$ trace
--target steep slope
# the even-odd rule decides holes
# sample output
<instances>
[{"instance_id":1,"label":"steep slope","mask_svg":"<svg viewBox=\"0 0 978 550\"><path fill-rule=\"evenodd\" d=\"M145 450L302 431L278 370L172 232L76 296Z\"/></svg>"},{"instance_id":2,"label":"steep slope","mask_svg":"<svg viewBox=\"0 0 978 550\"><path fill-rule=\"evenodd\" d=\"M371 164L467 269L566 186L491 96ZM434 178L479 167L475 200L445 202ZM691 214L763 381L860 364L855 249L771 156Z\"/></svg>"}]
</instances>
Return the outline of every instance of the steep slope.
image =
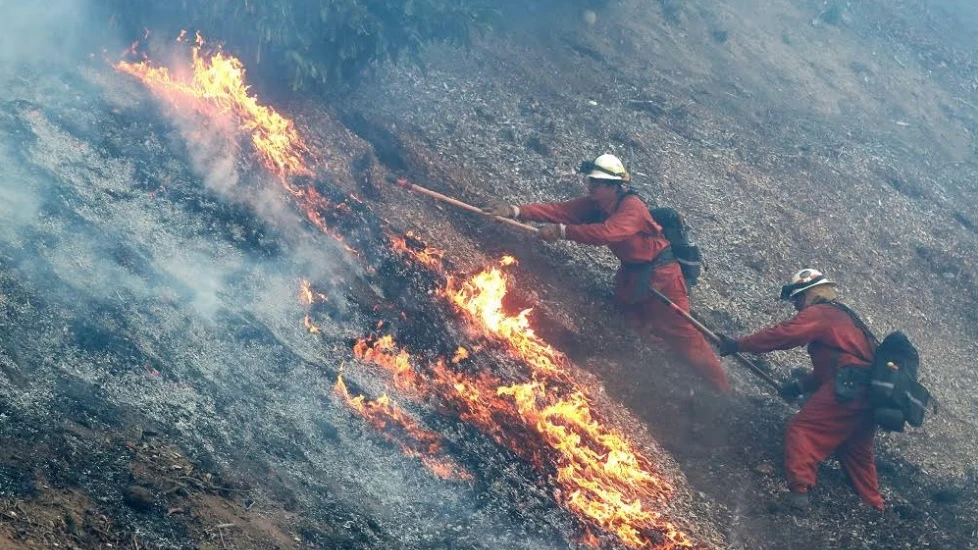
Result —
<instances>
[{"instance_id":1,"label":"steep slope","mask_svg":"<svg viewBox=\"0 0 978 550\"><path fill-rule=\"evenodd\" d=\"M702 546L756 549L974 547L978 501L973 357L978 285L969 269L978 246L974 133L978 128L973 6L963 3L938 9L925 2L790 2L627 0L588 23L579 12L544 12L529 2L524 19L478 41L468 53L442 46L424 51L425 68L383 65L351 98L293 98L276 106L296 122L316 166L284 187L241 142L226 139L241 127L194 104L169 104L72 41L51 56L51 37L29 44L38 54L3 62L0 152L5 170L0 191L0 428L0 546L14 548L532 548L625 547L574 514L534 424L500 404L496 427L483 425L451 391L428 397L355 351L358 337L375 344L388 332L412 352L412 370L433 381L435 360L465 346L474 356L453 367L457 380L525 381L526 364L440 299L445 273L425 267L443 257L448 274L463 279L508 253L517 255L506 311L534 307L529 320L540 336L572 361L549 395L580 387L589 395L595 418L626 433L674 490L656 506ZM477 203L562 198L581 192L574 169L581 160L609 149L627 158L643 195L686 211L712 266L691 301L709 325L734 334L761 327L789 314L773 299L783 278L803 264L827 270L878 333L902 327L919 343L939 409L920 431L880 438L878 461L889 512L880 515L861 506L834 462L823 468L812 515L797 520L773 505L782 491L782 429L792 410L732 363L736 394L721 399L626 329L606 299L613 259L603 252L567 244L552 246L392 187L384 177L395 174ZM469 474L441 479L395 424L379 431L350 409L335 385L342 372L349 392L374 397L387 393L440 444L435 454ZM806 359L796 352L770 357L776 376ZM668 545L661 531L649 531L652 547Z\"/></svg>"},{"instance_id":2,"label":"steep slope","mask_svg":"<svg viewBox=\"0 0 978 550\"><path fill-rule=\"evenodd\" d=\"M350 125L377 146L380 158L400 155L399 165L421 182L478 203L501 199L517 202L570 197L583 191L572 172L580 160L608 150L628 158L641 193L687 212L713 267L693 297L694 309L717 328L734 333L759 328L789 315L773 298L784 278L804 264L820 267L839 280L846 297L880 333L902 327L919 343L927 366L926 378L941 406L925 428L906 435L880 436L879 465L891 513L880 519L861 509L832 463L824 472L817 514L799 525L767 507L780 482L781 431L790 411L766 397L747 375L740 375L742 396L722 405L684 396L698 383L654 366L653 352L636 347L604 303L613 262L606 254L575 245L536 246L509 231L486 229L481 221L450 212L447 220L468 229L484 249L515 251L532 272L521 283L538 294L554 325L541 330L601 376L611 396L626 402L675 455L695 488L727 505L729 538L751 548L844 547L861 543L879 549L926 542L940 546L971 540L976 496L974 418L975 286L968 259L976 253L975 203L975 44L967 30L974 10L947 12L922 3L857 3L833 16L822 3L689 2L652 4L625 1L620 9L604 13L592 28L576 12L552 17L551 33L489 39L466 57L438 47L428 51L425 71L399 70L383 74L345 107ZM771 356L781 373L807 359L795 352ZM438 236L438 223L427 217L416 231Z\"/></svg>"}]
</instances>

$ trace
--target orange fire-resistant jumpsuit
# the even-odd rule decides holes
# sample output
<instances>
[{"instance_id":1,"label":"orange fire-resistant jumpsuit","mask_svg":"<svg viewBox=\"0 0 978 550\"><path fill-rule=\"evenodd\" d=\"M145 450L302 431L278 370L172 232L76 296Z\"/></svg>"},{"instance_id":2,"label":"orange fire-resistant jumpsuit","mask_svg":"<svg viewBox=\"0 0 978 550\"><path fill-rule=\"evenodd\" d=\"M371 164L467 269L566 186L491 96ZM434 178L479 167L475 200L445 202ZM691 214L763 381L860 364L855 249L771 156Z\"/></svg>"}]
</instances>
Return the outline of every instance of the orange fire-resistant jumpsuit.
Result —
<instances>
[{"instance_id":1,"label":"orange fire-resistant jumpsuit","mask_svg":"<svg viewBox=\"0 0 978 550\"><path fill-rule=\"evenodd\" d=\"M829 304L817 302L806 307L790 320L738 340L739 351L759 353L793 348L806 345L813 364L813 372L801 380L804 390L813 394L798 413L789 422L786 433L785 467L791 491L804 492L815 485L818 465L834 451L858 494L872 507L883 510L883 501L878 489L877 474L873 454L874 449L875 421L865 393L849 402L840 403L836 400L834 382L837 369L841 366L868 367L875 352L875 346L845 312Z\"/></svg>"},{"instance_id":2,"label":"orange fire-resistant jumpsuit","mask_svg":"<svg viewBox=\"0 0 978 550\"><path fill-rule=\"evenodd\" d=\"M669 245L660 227L654 220L644 202L637 195L627 194L619 197L617 203L604 208L588 195L568 202L524 205L517 207L520 220L566 224L565 237L569 240L592 245L606 245L622 263L615 276L615 300L631 326L639 330L651 331L661 345L671 350L708 380L720 391L729 391L729 383L718 358L701 333L662 302L653 298L645 285L649 284L685 311L689 310L686 287L679 265L673 261L656 267L650 273L637 264L650 262Z\"/></svg>"}]
</instances>

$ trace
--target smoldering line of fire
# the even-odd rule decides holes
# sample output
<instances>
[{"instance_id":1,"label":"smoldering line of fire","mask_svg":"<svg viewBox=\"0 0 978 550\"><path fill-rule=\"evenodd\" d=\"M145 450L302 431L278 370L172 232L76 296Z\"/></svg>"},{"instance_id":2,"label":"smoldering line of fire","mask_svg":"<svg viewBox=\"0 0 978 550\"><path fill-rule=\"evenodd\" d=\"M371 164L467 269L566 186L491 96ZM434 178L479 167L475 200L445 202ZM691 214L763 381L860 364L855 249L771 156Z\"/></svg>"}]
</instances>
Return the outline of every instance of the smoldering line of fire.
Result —
<instances>
[{"instance_id":1,"label":"smoldering line of fire","mask_svg":"<svg viewBox=\"0 0 978 550\"><path fill-rule=\"evenodd\" d=\"M252 132L253 143L266 166L276 174L292 204L305 214L307 220L338 241L343 241L345 232L335 230L336 226L350 226L372 215L356 197L327 197L319 190L324 187L311 184L303 186L293 183L294 176L312 174L300 159L306 152L292 125L270 109L258 106L254 98L247 95L243 80L243 69L238 61L215 55L209 62L200 57L199 50L203 40L198 37L193 51L194 71L200 73L205 86L217 80L213 71L230 71L235 78L229 86L225 80L228 74L221 74L220 91L230 96L218 98L220 110L208 113L200 99L215 91L209 89L200 94L193 88L173 80L165 70L155 69L145 64L119 63L117 68L140 78L159 95L167 96L184 137L196 146L191 147L193 163L209 187L236 200L251 200L235 192L240 188L237 167L241 153L235 136L244 128ZM633 519L596 519L606 514L605 504L580 496L581 485L571 485L568 489L578 489L563 503L603 528L612 530L623 542L633 547L644 547L659 539L671 547L690 547L689 539L657 514L644 513L640 507L632 509ZM404 430L404 438L395 438L406 453L423 455L419 447L429 455L438 450L440 438L437 434L427 431L392 405L386 397L368 403L360 396L352 397L340 378L337 388L352 408L382 427L392 422ZM424 246L402 246L408 240L374 218L373 228L381 228L367 239L373 245L384 241L421 266L442 274L447 273L439 257ZM372 267L368 254L377 246L368 246L359 250L344 243L356 262L369 271ZM276 209L261 208L271 203L263 199L255 208L278 219L291 213L280 200ZM210 132L200 132L200 118L181 115L189 107L194 112L208 116ZM281 135L259 136L256 131L285 132L286 149L268 151L262 147L282 144ZM660 534L652 538L638 530L631 522L651 523ZM303 291L310 305L324 295L305 285ZM478 382L457 379L446 386L457 388ZM319 332L308 314L303 321L310 332ZM504 390L501 383L493 383L488 388L498 388L496 393ZM654 475L642 481L660 483ZM456 469L454 473L465 479L467 473ZM251 117L245 123L235 118L242 116ZM591 426L590 416L586 416L585 428ZM529 391L515 386L510 391ZM533 371L533 380L541 373ZM519 401L518 392L511 396Z\"/></svg>"},{"instance_id":2,"label":"smoldering line of fire","mask_svg":"<svg viewBox=\"0 0 978 550\"><path fill-rule=\"evenodd\" d=\"M304 274L313 280L322 281L338 270L358 267L357 257L343 254L344 246L339 244L336 251L322 251L320 240L311 240L302 214L296 214L295 204L284 199L280 189L252 185L253 173L244 168L246 156L239 144L239 125L229 111L220 116L209 113L206 120L188 104L190 111L178 108L166 110L167 117L190 146L187 150L195 170L206 186L232 202L242 202L264 219L282 228L284 237L299 242L291 251L305 263ZM71 182L52 182L49 187L32 182L32 174L18 174L18 162L9 162L4 178L0 178L0 215L5 222L0 230L0 240L6 251L14 250L16 241L18 228L30 229L47 192L57 193L59 184L69 186ZM208 316L218 308L234 309L226 284L229 273L221 259L201 257L200 261L182 262L170 257L167 267L192 294L208 297L202 301L209 303L200 312ZM328 199L316 193L314 188L303 189L297 186L288 186L284 197L304 201L311 207L305 218L328 233L327 221L338 221L323 212L352 199L332 196ZM140 289L151 294L164 285L142 284L138 281L117 281L111 277L95 275L89 279L76 281L78 288L87 287L98 293L107 288L121 289L124 294L137 294ZM409 453L419 448L431 456L431 440L423 435L395 442ZM113 259L96 257L100 247L92 245L84 250L96 265L110 265ZM434 471L443 465L418 452L417 457ZM17 33L0 32L0 43L16 42ZM345 257L349 260L343 268L335 267L335 258ZM52 5L71 6L82 2L56 0ZM3 47L0 52L2 60L16 49ZM447 472L454 478L466 477L464 470ZM13 122L23 122L21 113L12 113ZM332 308L343 297L338 295L330 299ZM71 236L76 241L90 237L77 233ZM148 215L140 218L140 223L154 219ZM99 279L116 283L98 285ZM98 235L91 235L91 242L98 243ZM325 293L319 293L314 299L325 299ZM295 297L282 295L283 303ZM356 388L350 383L350 392L359 393ZM13 14L7 13L5 17L8 22ZM80 149L88 144L79 142ZM248 267L237 266L241 271ZM282 184L291 185L287 179Z\"/></svg>"},{"instance_id":3,"label":"smoldering line of fire","mask_svg":"<svg viewBox=\"0 0 978 550\"><path fill-rule=\"evenodd\" d=\"M595 458L583 458L590 450L584 443L581 457L565 456L557 448L566 449L562 436L547 431L581 430L582 434L594 429L586 401L579 388L561 368L562 356L534 337L524 313L511 319L538 356L530 372L530 382L525 384L506 382L486 373L474 378L449 370L447 357L421 370L411 364L412 358L388 337L370 342L361 339L354 350L357 357L390 370L394 384L416 399L448 402L453 410L463 411L460 417L489 434L499 443L524 456L534 465L563 464L571 471L578 467L578 460L586 462ZM505 316L500 309L506 280L496 267L463 284L455 282L439 251L431 249L415 238L396 234L383 223L389 246L420 269L440 277L438 295L463 310L473 302L477 306L469 314L482 318ZM411 456L418 456L417 445L427 446L427 457L420 458L439 477L467 479L472 476L457 464L438 453L443 446L441 436L424 428L403 414L385 395L373 402L365 402L361 396L352 397L340 377L336 390L358 412L379 428L395 425L401 430L402 438L396 442ZM581 496L581 486L559 479L549 481L567 489L568 500L555 497L569 508L614 533L625 543L636 548L648 546L652 540L660 540L662 546L687 547L693 543L668 522L653 514L646 516L639 508L631 522L657 524L661 534L651 537L635 529L628 519L610 519L600 498ZM507 424L536 426L542 439L538 447L513 439ZM651 465L646 462L635 481L638 485L661 484ZM328 298L303 283L302 300L311 305ZM662 493L646 492L646 505L656 501L662 505L672 488L662 485ZM581 408L584 417L577 419L556 412L560 407ZM467 348L459 347L450 363L456 364L469 358ZM303 322L310 333L319 333L318 328L307 314ZM615 437L598 429L589 436L598 439ZM547 393L558 396L548 403L540 404L538 398ZM484 276L486 284L463 288ZM615 445L610 445L608 454L619 452ZM512 258L505 258L502 264L512 265ZM550 414L563 419L554 424ZM626 445L623 457L632 456ZM362 208L362 204L354 200L354 208ZM349 207L332 212L350 212ZM507 395L513 400L498 399ZM551 436L554 440L544 443Z\"/></svg>"},{"instance_id":4,"label":"smoldering line of fire","mask_svg":"<svg viewBox=\"0 0 978 550\"><path fill-rule=\"evenodd\" d=\"M144 62L119 62L114 67L140 79L165 102L167 114L186 142L192 144L188 151L194 168L208 188L229 200L247 204L264 218L278 225L287 225L293 238L308 235L301 222L302 218L333 238L338 245L332 254L317 249L309 255L323 262L319 273L309 274L311 279L322 280L339 258L344 258L346 266L365 264L365 255L347 245L334 227L342 225L344 215L353 213L350 203L359 204L355 198L331 193L328 198L314 184L300 185L293 182L296 177L313 175L304 160L308 153L290 121L258 103L247 91L240 62L215 50L209 57L201 52L205 42L199 34L190 43L182 33L178 40L189 45L192 59L191 67L173 71ZM404 432L396 441L407 454L417 456L438 474L464 478L469 477L462 468L436 463L430 456L421 456L420 448L428 451L437 446L437 436L421 429L384 397L372 402L350 395L345 384L337 383L347 403L374 423L400 426ZM275 175L281 187L277 189L248 185L239 170L245 156L240 145L242 130L249 135L260 162ZM303 281L300 298L309 305L329 300L325 293L313 290L311 282ZM307 314L302 322L311 333L321 333ZM362 247L368 251L377 249L377 242ZM137 53L138 44L133 44L130 52ZM353 273L351 279L358 279L362 273ZM365 232L359 230L356 235L363 239ZM336 254L341 249L352 254Z\"/></svg>"}]
</instances>

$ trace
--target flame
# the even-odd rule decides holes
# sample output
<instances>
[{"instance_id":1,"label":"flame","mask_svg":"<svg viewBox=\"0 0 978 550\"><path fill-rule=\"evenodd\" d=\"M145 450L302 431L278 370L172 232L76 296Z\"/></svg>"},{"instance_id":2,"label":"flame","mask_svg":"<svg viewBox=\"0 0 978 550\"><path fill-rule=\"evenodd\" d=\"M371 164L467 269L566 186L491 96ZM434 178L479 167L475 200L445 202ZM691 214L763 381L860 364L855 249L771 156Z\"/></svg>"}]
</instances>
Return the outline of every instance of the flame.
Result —
<instances>
[{"instance_id":1,"label":"flame","mask_svg":"<svg viewBox=\"0 0 978 550\"><path fill-rule=\"evenodd\" d=\"M467 314L483 331L505 343L515 355L528 363L534 373L559 379L566 379L566 358L537 336L531 327L528 316L532 310L526 309L513 316L504 312L502 303L506 293L507 278L499 268L494 267L479 273L469 280L459 284L450 277L448 285L443 291L443 295L452 303ZM513 259L507 256L500 263L505 266L515 263Z\"/></svg>"},{"instance_id":2,"label":"flame","mask_svg":"<svg viewBox=\"0 0 978 550\"><path fill-rule=\"evenodd\" d=\"M326 295L313 290L311 283L306 280L301 280L299 297L301 302L307 305L311 305L317 302L325 302L329 300Z\"/></svg>"},{"instance_id":3,"label":"flame","mask_svg":"<svg viewBox=\"0 0 978 550\"><path fill-rule=\"evenodd\" d=\"M349 213L349 206L343 202L334 203L324 197L312 186L297 186L289 178L315 175L305 162L311 153L292 121L270 107L262 105L246 84L244 65L240 60L221 51L220 46L204 48L205 42L199 32L192 47L189 71L177 70L156 66L148 60L136 61L121 60L113 65L116 69L137 78L156 95L179 109L188 107L205 116L219 119L229 116L234 118L241 133L248 136L262 165L278 177L284 189L293 199L306 218L324 233L341 242L347 251L357 256L359 252L345 243L344 238L327 225L327 216ZM350 196L349 200L360 204L359 198ZM185 33L181 33L177 40L182 41ZM130 49L135 52L137 44Z\"/></svg>"},{"instance_id":4,"label":"flame","mask_svg":"<svg viewBox=\"0 0 978 550\"><path fill-rule=\"evenodd\" d=\"M237 118L241 131L250 135L252 144L263 164L280 176L311 174L303 159L308 151L292 121L278 114L274 109L260 104L245 83L245 68L240 60L221 51L220 47L214 47L210 53L202 53L205 42L199 33L191 50L191 74L185 78L175 77L167 67L157 67L146 61L133 62L122 60L114 65L116 69L136 77L158 95L176 103L187 99L196 100L195 105L212 113L230 113ZM182 41L184 33L177 40Z\"/></svg>"},{"instance_id":5,"label":"flame","mask_svg":"<svg viewBox=\"0 0 978 550\"><path fill-rule=\"evenodd\" d=\"M557 470L555 483L560 490L559 498L565 506L616 536L630 548L648 548L658 546L660 537L669 543L668 548L693 548L688 537L648 506L665 507L674 489L653 466L624 436L604 426L594 415L582 388L572 382L547 385L546 382L567 382L565 357L537 336L529 325L527 309L514 316L505 314L502 305L508 280L499 267L491 267L458 286L451 281L444 293L468 318L485 332L501 340L531 368L534 380L528 383L495 388L496 397L510 397L514 402L520 419L536 430L551 451L550 455ZM468 387L465 395L483 398L486 392L474 392ZM515 263L507 257L500 263L504 266ZM655 539L647 533L657 533Z\"/></svg>"},{"instance_id":6,"label":"flame","mask_svg":"<svg viewBox=\"0 0 978 550\"><path fill-rule=\"evenodd\" d=\"M335 390L353 410L382 432L386 439L398 445L404 454L412 458L418 458L434 475L447 480L473 480L472 475L448 457L440 458L435 456L441 452L443 438L439 434L423 428L418 422L393 405L389 397L385 394L372 401L361 395L352 397L342 377L338 375Z\"/></svg>"},{"instance_id":7,"label":"flame","mask_svg":"<svg viewBox=\"0 0 978 550\"><path fill-rule=\"evenodd\" d=\"M392 248L423 267L446 276L447 285L438 292L486 336L504 344L510 353L530 368L525 380L515 383L484 372L477 375L457 373L444 358L418 369L408 352L398 348L390 336L370 343L362 339L353 350L362 359L382 366L393 374L395 386L418 396L448 401L461 417L529 461L549 480L556 501L573 511L590 526L608 532L629 548L695 548L692 542L657 510L665 508L673 492L669 483L625 437L609 427L592 411L584 389L571 377L567 359L536 335L529 322L529 309L510 316L502 307L508 277L496 266L462 282L446 275L442 251L428 247L412 235L387 234ZM363 203L355 196L332 202L312 185L298 186L290 178L315 175L306 163L310 153L292 121L259 102L246 85L244 65L215 47L204 51L204 41L198 33L191 49L189 75L145 62L118 61L114 68L137 78L156 94L180 108L189 103L197 113L215 118L233 117L240 132L248 136L261 165L277 176L285 191L315 227L337 240L352 254L359 255L328 222L351 213L351 205L358 207ZM416 457L435 474L457 479L471 479L471 474L441 455L442 438L396 408L386 395L372 401L350 395L341 377L337 378L336 390L350 406L410 456ZM299 298L308 305L327 298L304 283ZM589 529L582 541L599 547L600 541ZM319 331L308 314L303 321L310 333ZM514 257L503 257L501 268L516 264ZM452 362L463 361L458 351Z\"/></svg>"},{"instance_id":8,"label":"flame","mask_svg":"<svg viewBox=\"0 0 978 550\"><path fill-rule=\"evenodd\" d=\"M456 351L452 359L452 364L457 364L466 359L470 357L468 350L460 346Z\"/></svg>"},{"instance_id":9,"label":"flame","mask_svg":"<svg viewBox=\"0 0 978 550\"><path fill-rule=\"evenodd\" d=\"M410 364L410 356L407 351L397 349L392 336L387 335L372 343L364 339L358 339L353 348L354 355L362 360L375 363L385 368L393 374L395 385L400 389L416 391L420 385L415 373L414 367Z\"/></svg>"},{"instance_id":10,"label":"flame","mask_svg":"<svg viewBox=\"0 0 978 550\"><path fill-rule=\"evenodd\" d=\"M387 235L393 250L407 255L415 261L435 271L443 271L443 263L444 251L427 246L410 232L408 232L403 236L392 233Z\"/></svg>"},{"instance_id":11,"label":"flame","mask_svg":"<svg viewBox=\"0 0 978 550\"><path fill-rule=\"evenodd\" d=\"M583 535L579 538L578 542L582 544L593 548L597 548L601 546L602 542L600 538L596 535L589 529L586 529Z\"/></svg>"},{"instance_id":12,"label":"flame","mask_svg":"<svg viewBox=\"0 0 978 550\"><path fill-rule=\"evenodd\" d=\"M307 314L304 318L304 325L308 331L312 334L318 334L321 332L319 328L313 324L309 315Z\"/></svg>"},{"instance_id":13,"label":"flame","mask_svg":"<svg viewBox=\"0 0 978 550\"><path fill-rule=\"evenodd\" d=\"M674 489L646 458L622 435L604 426L593 414L582 389L565 390L536 381L510 385L487 373L471 376L452 371L442 359L424 369L418 369L407 351L398 347L389 335L370 344L361 339L353 350L357 357L392 371L399 386L430 398L448 401L451 409L459 411L461 418L526 459L548 475L557 501L593 525L613 534L630 548L695 548L687 536L650 506L665 507ZM527 433L537 433L536 438L527 438Z\"/></svg>"}]
</instances>

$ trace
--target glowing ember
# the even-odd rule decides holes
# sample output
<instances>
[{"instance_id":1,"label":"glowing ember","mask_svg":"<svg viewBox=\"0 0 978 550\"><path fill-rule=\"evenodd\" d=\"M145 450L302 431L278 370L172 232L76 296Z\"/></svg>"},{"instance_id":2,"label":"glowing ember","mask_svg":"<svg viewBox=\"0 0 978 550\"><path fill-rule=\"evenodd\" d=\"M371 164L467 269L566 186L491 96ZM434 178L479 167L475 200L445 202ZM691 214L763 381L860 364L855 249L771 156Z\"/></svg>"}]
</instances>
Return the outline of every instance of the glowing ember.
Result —
<instances>
[{"instance_id":1,"label":"glowing ember","mask_svg":"<svg viewBox=\"0 0 978 550\"><path fill-rule=\"evenodd\" d=\"M368 400L363 396L351 396L341 376L338 376L335 390L351 408L379 430L386 439L398 445L407 456L418 459L433 473L442 479L457 480L472 480L472 475L449 458L437 458L443 444L439 434L423 428L416 420L412 419L391 403L390 399L385 394L373 401Z\"/></svg>"},{"instance_id":2,"label":"glowing ember","mask_svg":"<svg viewBox=\"0 0 978 550\"><path fill-rule=\"evenodd\" d=\"M443 260L444 252L440 250L428 247L414 236L410 231L405 236L389 233L387 236L391 244L392 249L407 255L415 261L435 271L441 271L443 268Z\"/></svg>"}]
</instances>

